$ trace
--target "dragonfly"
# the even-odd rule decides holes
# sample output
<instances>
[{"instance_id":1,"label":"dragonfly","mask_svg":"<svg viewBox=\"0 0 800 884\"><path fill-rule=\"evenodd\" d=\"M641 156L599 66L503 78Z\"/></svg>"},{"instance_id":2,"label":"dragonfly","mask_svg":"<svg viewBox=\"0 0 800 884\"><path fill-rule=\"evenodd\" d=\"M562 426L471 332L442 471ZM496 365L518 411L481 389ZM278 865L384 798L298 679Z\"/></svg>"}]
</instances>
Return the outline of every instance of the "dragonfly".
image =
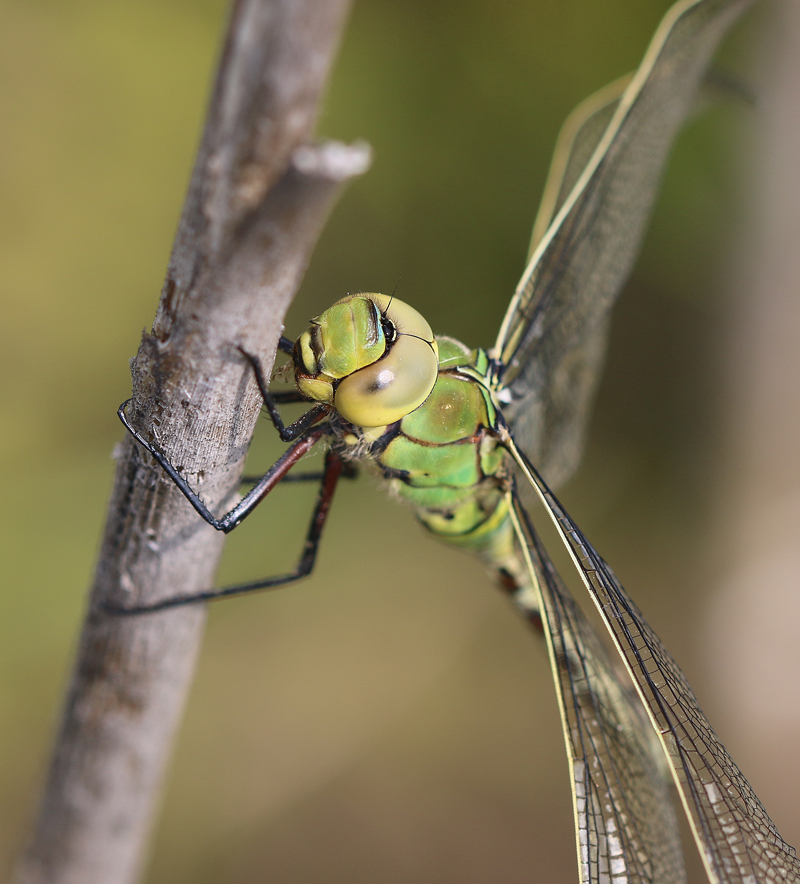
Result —
<instances>
[{"instance_id":1,"label":"dragonfly","mask_svg":"<svg viewBox=\"0 0 800 884\"><path fill-rule=\"evenodd\" d=\"M546 642L558 700L570 770L579 876L581 884L680 884L686 877L671 784L675 786L710 883L800 882L800 863L707 721L685 677L612 571L551 491L574 472L608 334L611 309L631 269L672 139L689 111L716 45L749 0L682 0L667 13L636 72L592 96L572 113L562 130L533 233L529 259L492 349L472 349L451 338L435 335L420 312L395 297L374 293L348 295L314 319L296 341L281 337L279 349L289 356L296 391L272 393L259 357L240 348L286 451L228 512L217 518L168 458L130 419L131 399L119 407L119 418L208 524L226 533L237 527L318 443L326 447L324 471L297 477L319 479L320 488L300 560L293 571L253 582L113 610L133 615L291 583L311 572L337 483L358 461L372 470L433 535L479 557L521 613ZM532 492L552 521L609 634L619 660L610 654L563 582L537 532L523 498ZM285 424L279 406L298 401L311 405L298 420ZM631 679L617 675L620 660Z\"/></svg>"}]
</instances>

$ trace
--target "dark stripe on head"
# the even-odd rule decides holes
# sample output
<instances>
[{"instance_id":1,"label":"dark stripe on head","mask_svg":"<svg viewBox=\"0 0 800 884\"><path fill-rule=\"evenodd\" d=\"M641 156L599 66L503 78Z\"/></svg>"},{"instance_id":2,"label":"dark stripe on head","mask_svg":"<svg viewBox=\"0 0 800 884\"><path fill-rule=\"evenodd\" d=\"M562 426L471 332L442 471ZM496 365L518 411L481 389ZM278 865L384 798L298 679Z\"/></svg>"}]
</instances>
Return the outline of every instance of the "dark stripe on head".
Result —
<instances>
[{"instance_id":1,"label":"dark stripe on head","mask_svg":"<svg viewBox=\"0 0 800 884\"><path fill-rule=\"evenodd\" d=\"M368 299L372 309L369 312L368 346L372 346L380 340L381 330L381 314L378 305L372 299Z\"/></svg>"}]
</instances>

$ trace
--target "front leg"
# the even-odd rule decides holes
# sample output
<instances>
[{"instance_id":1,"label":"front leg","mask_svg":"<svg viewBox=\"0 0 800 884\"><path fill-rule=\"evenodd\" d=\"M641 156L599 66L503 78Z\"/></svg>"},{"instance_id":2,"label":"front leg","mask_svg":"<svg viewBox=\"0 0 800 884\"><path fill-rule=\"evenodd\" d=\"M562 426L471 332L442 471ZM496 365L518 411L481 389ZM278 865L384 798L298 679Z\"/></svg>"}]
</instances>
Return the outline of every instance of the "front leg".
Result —
<instances>
[{"instance_id":1,"label":"front leg","mask_svg":"<svg viewBox=\"0 0 800 884\"><path fill-rule=\"evenodd\" d=\"M320 427L312 428L329 413L331 407L319 403L291 424L285 425L281 417L274 397L269 392L260 360L240 347L236 347L251 364L265 406L282 440L293 443L267 472L255 484L236 506L219 518L214 515L163 452L144 438L127 420L126 409L131 400L126 400L119 408L117 413L122 423L131 434L156 460L202 518L215 529L229 534L269 493L286 475L293 466L323 437L330 434L330 424L325 424ZM278 395L284 401L303 401L304 397L291 393Z\"/></svg>"},{"instance_id":2,"label":"front leg","mask_svg":"<svg viewBox=\"0 0 800 884\"><path fill-rule=\"evenodd\" d=\"M320 439L329 434L328 424L310 430L298 438L294 442L262 477L238 504L220 518L215 517L205 504L163 452L145 439L128 421L125 410L131 400L127 400L120 407L117 413L122 423L131 434L156 460L198 513L209 525L227 534L232 530L260 503L288 472Z\"/></svg>"},{"instance_id":3,"label":"front leg","mask_svg":"<svg viewBox=\"0 0 800 884\"><path fill-rule=\"evenodd\" d=\"M331 412L331 407L323 403L319 403L310 409L296 421L288 426L284 424L277 406L276 400L269 390L260 359L237 345L240 353L250 362L266 409L282 441L287 442L292 441ZM304 401L303 397L298 401Z\"/></svg>"}]
</instances>

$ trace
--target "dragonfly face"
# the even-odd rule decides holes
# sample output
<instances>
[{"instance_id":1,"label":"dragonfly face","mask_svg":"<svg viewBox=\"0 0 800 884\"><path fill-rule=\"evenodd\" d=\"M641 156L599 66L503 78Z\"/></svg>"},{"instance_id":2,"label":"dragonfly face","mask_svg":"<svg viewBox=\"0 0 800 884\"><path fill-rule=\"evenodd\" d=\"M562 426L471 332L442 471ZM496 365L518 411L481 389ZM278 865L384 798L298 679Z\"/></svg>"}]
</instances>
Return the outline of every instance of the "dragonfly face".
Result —
<instances>
[{"instance_id":1,"label":"dragonfly face","mask_svg":"<svg viewBox=\"0 0 800 884\"><path fill-rule=\"evenodd\" d=\"M333 406L344 419L357 426L375 428L394 423L419 406L429 396L436 380L438 365L438 347L429 325L416 310L398 299L379 294L349 295L311 321L310 328L299 337L294 349L295 380L300 391L310 399Z\"/></svg>"}]
</instances>

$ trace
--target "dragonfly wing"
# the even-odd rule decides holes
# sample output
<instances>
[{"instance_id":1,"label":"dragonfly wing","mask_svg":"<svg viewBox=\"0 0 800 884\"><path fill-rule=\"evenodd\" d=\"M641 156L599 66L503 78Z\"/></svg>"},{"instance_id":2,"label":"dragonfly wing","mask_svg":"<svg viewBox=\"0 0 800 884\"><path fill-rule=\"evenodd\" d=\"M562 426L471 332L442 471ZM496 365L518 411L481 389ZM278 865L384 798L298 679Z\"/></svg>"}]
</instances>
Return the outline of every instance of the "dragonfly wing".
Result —
<instances>
[{"instance_id":1,"label":"dragonfly wing","mask_svg":"<svg viewBox=\"0 0 800 884\"><path fill-rule=\"evenodd\" d=\"M611 571L512 440L507 445L547 509L571 555L632 678L668 760L711 884L765 884L779 881L788 884L800 883L800 865L794 851L780 836L759 799L716 736L697 701L686 678Z\"/></svg>"},{"instance_id":2,"label":"dragonfly wing","mask_svg":"<svg viewBox=\"0 0 800 884\"><path fill-rule=\"evenodd\" d=\"M531 260L539 243L580 177L612 119L632 75L627 75L609 84L580 103L569 115L562 126L557 139L541 202L534 224L526 263Z\"/></svg>"},{"instance_id":3,"label":"dragonfly wing","mask_svg":"<svg viewBox=\"0 0 800 884\"><path fill-rule=\"evenodd\" d=\"M534 585L538 590L538 610L544 625L558 697L572 779L580 884L682 884L686 880L668 767L632 685L623 686L603 645L555 571L518 498L514 500L515 525Z\"/></svg>"},{"instance_id":4,"label":"dragonfly wing","mask_svg":"<svg viewBox=\"0 0 800 884\"><path fill-rule=\"evenodd\" d=\"M698 84L723 34L751 0L682 0L666 14L641 64L619 100L606 106L614 112L566 198L559 186L542 216L555 215L538 243L507 311L493 353L505 366L500 394L505 416L523 446L551 483L563 482L577 466L583 427L603 356L610 311L632 267L673 137L691 109ZM582 153L596 135L590 122L603 123L601 108L594 118L589 114L586 133L575 142L575 160L566 163L565 184L573 181Z\"/></svg>"}]
</instances>

